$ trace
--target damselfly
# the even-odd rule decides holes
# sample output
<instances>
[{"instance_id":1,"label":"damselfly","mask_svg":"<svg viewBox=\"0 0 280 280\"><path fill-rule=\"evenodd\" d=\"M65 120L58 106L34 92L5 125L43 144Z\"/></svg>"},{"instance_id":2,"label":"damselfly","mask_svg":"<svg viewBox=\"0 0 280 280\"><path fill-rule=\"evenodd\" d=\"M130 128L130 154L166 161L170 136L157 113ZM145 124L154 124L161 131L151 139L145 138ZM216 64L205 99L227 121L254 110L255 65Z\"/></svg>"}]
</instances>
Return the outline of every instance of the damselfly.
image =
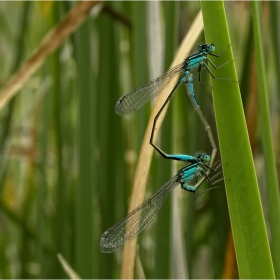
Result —
<instances>
[{"instance_id":1,"label":"damselfly","mask_svg":"<svg viewBox=\"0 0 280 280\"><path fill-rule=\"evenodd\" d=\"M162 90L166 88L168 84L172 81L174 77L181 73L181 75L177 83L169 95L168 99L170 99L177 87L185 81L187 76L196 68L198 68L199 76L199 82L201 79L201 71L204 66L206 69L213 78L217 80L233 81L233 80L215 77L208 66L204 61L208 61L216 70L218 70L229 62L226 62L219 66L217 66L206 56L220 57L229 45L224 48L219 54L214 54L215 46L212 44L201 44L197 47L199 52L186 58L182 63L172 68L164 74L154 79L149 83L121 97L117 102L115 108L115 112L120 115L124 115L137 110L156 97Z\"/></svg>"},{"instance_id":2,"label":"damselfly","mask_svg":"<svg viewBox=\"0 0 280 280\"><path fill-rule=\"evenodd\" d=\"M147 84L125 95L118 100L115 107L115 112L120 115L129 113L140 108L155 97L172 81L174 77L181 73L180 78L155 117L150 139L150 144L165 158L180 160L182 155L170 155L162 151L153 141L157 121L163 110L170 100L178 86L185 82L188 94L188 95L195 110L199 116L206 130L212 149L210 167L211 167L215 159L217 149L212 132L211 128L203 114L198 103L194 92L192 71L196 68L198 68L199 76L199 82L201 79L201 71L204 66L212 77L217 80L232 81L234 80L215 77L208 66L205 61L208 61L216 70L227 64L229 62L226 62L219 66L217 66L206 56L209 55L215 57L220 57L229 45L224 48L219 54L214 54L215 46L212 44L200 44L198 47L199 52L185 59L184 62L172 68L166 73Z\"/></svg>"},{"instance_id":3,"label":"damselfly","mask_svg":"<svg viewBox=\"0 0 280 280\"><path fill-rule=\"evenodd\" d=\"M220 162L214 169L207 165L211 159L211 155L200 153L193 156L187 156L183 159L191 164L180 169L174 177L166 183L151 197L145 201L118 223L106 230L103 234L100 241L100 251L104 253L110 253L115 251L127 244L137 236L142 231L147 227L159 212L171 191L179 184L184 189L195 194L200 185L206 180L209 184L214 185L224 178L219 179L214 182L212 180L218 176L221 172L210 178L209 175L211 171L216 171L221 166ZM193 179L197 179L197 183L193 186L188 183ZM207 191L218 186L214 186L206 190Z\"/></svg>"}]
</instances>

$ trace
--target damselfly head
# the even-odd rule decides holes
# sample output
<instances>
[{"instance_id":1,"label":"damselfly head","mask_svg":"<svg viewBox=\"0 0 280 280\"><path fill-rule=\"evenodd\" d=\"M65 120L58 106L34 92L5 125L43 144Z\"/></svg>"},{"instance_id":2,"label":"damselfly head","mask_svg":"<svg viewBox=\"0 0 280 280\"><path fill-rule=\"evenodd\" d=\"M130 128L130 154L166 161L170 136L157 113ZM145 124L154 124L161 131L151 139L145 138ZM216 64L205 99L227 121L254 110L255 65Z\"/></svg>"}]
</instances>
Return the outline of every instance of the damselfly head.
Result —
<instances>
[{"instance_id":1,"label":"damselfly head","mask_svg":"<svg viewBox=\"0 0 280 280\"><path fill-rule=\"evenodd\" d=\"M205 49L206 44L199 44L198 47L198 51L204 51Z\"/></svg>"},{"instance_id":2,"label":"damselfly head","mask_svg":"<svg viewBox=\"0 0 280 280\"><path fill-rule=\"evenodd\" d=\"M211 53L215 51L215 45L213 44L201 44L198 46L198 50L206 53Z\"/></svg>"},{"instance_id":3,"label":"damselfly head","mask_svg":"<svg viewBox=\"0 0 280 280\"><path fill-rule=\"evenodd\" d=\"M215 45L213 44L208 44L207 46L208 52L212 53L213 52L215 51Z\"/></svg>"},{"instance_id":4,"label":"damselfly head","mask_svg":"<svg viewBox=\"0 0 280 280\"><path fill-rule=\"evenodd\" d=\"M199 153L195 155L195 157L198 163L199 162L206 163L210 161L211 157L209 154L205 153Z\"/></svg>"}]
</instances>

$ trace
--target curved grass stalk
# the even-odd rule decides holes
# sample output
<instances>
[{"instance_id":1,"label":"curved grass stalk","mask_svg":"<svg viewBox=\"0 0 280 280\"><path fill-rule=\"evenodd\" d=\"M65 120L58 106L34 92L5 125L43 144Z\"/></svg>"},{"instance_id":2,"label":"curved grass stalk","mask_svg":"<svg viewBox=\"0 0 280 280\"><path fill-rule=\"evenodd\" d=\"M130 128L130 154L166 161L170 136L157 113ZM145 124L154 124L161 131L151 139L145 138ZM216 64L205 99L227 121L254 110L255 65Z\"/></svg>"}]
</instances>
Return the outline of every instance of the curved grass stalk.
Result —
<instances>
[{"instance_id":1,"label":"curved grass stalk","mask_svg":"<svg viewBox=\"0 0 280 280\"><path fill-rule=\"evenodd\" d=\"M169 94L175 85L176 80L173 81L159 96L155 105L148 124L141 149L134 181L134 182L129 210L130 213L134 209L144 201L145 190L150 167L152 156L154 150L149 143L150 136L154 118ZM171 66L172 67L178 64L183 61L185 57L187 57L202 30L202 20L201 13L199 13L194 22L188 33L182 43L179 49ZM137 238L136 238L123 249L122 265L121 278L126 279L132 279L134 275L134 268L136 249ZM156 139L159 130L165 114L166 110L164 110L160 117L157 125L157 129L155 132L154 139Z\"/></svg>"}]
</instances>

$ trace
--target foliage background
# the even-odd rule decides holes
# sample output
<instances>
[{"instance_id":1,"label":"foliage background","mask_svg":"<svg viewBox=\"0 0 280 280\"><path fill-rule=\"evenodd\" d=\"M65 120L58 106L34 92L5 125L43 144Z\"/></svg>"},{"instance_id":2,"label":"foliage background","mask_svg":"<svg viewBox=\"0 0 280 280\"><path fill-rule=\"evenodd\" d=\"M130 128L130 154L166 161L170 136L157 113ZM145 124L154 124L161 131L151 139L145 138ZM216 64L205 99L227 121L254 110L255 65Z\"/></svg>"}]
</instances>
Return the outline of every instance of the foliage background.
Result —
<instances>
[{"instance_id":1,"label":"foliage background","mask_svg":"<svg viewBox=\"0 0 280 280\"><path fill-rule=\"evenodd\" d=\"M83 278L118 278L120 274L121 251L106 256L99 252L99 240L102 233L126 214L139 151L151 109L152 103L131 115L123 118L114 114L114 105L119 97L145 83L167 70L181 41L200 9L200 2L105 2L93 10L83 25L66 40L55 53L47 58L43 65L29 80L18 94L1 110L0 145L0 278L65 278L66 274L57 260L57 253L61 253L78 274ZM177 189L180 200L180 213L184 242L184 271L189 278L231 278L238 277L225 193L223 185L218 189L196 197ZM48 31L62 20L76 2L0 2L1 39L0 52L1 66L0 83L2 88L8 79L32 54ZM226 2L225 5L242 97L260 189L265 217L267 216L266 186L264 174L264 160L260 138L260 128L258 116L256 67L253 53L251 6L249 2ZM158 143L165 151L192 154L198 151L209 151L210 147L205 132L182 88L174 96L162 127ZM155 222L142 233L139 240L139 258L146 278L168 278L178 274L172 264L173 255L171 246L172 232L170 227L173 203L169 199ZM279 3L264 2L262 6L262 23L271 123L274 138L275 158L279 156L279 96L278 92L279 70L278 38L277 34ZM147 196L151 195L174 174L174 167L155 153L149 178ZM215 133L215 123L210 89L196 82L195 87L200 104ZM219 51L225 47L213 42ZM197 43L205 41L203 33Z\"/></svg>"}]
</instances>

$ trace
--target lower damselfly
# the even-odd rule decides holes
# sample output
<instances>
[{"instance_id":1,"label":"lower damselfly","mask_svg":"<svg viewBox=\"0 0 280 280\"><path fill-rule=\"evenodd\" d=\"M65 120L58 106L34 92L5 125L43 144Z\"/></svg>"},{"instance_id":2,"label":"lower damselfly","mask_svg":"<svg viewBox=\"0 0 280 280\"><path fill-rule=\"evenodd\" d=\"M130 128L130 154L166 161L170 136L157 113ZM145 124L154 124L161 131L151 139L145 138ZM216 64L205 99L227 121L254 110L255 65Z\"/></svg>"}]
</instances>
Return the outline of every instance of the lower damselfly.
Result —
<instances>
[{"instance_id":1,"label":"lower damselfly","mask_svg":"<svg viewBox=\"0 0 280 280\"><path fill-rule=\"evenodd\" d=\"M208 164L212 158L209 154L199 153L194 156L185 156L184 161L190 162L190 164L180 169L175 176L161 187L153 196L149 198L140 205L119 222L105 231L102 236L100 242L100 251L104 253L111 253L121 248L130 242L151 223L158 213L172 190L180 183L183 189L187 191L192 192L197 195L214 188L217 188L216 184L224 179L223 178L213 181L222 171L219 172L211 178L209 176L211 171L216 171L221 165L220 161L211 168ZM198 187L205 181L212 185L212 187L197 194ZM189 181L196 180L196 184L192 186Z\"/></svg>"}]
</instances>

